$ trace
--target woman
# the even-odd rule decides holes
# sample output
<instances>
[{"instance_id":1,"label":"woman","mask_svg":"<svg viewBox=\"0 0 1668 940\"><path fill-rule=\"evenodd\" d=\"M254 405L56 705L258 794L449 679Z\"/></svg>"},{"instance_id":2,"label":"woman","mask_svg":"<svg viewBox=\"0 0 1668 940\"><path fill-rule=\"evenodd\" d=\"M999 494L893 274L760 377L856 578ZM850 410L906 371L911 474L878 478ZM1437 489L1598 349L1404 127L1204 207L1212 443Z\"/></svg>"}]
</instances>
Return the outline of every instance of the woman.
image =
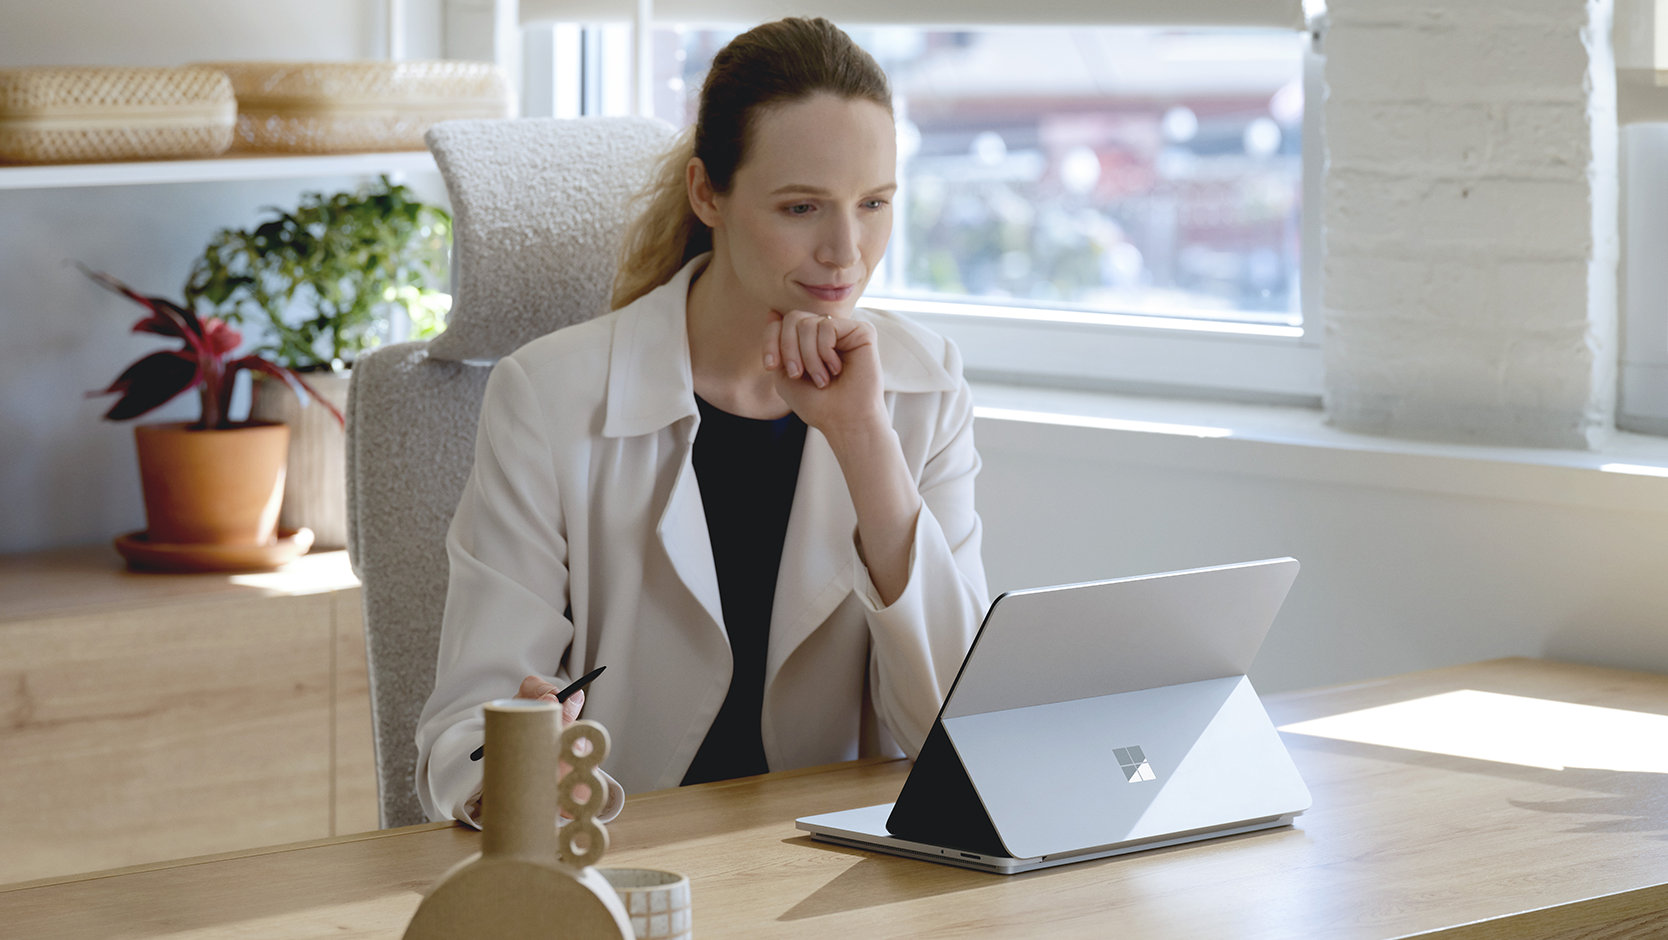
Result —
<instances>
[{"instance_id":1,"label":"woman","mask_svg":"<svg viewBox=\"0 0 1668 940\"><path fill-rule=\"evenodd\" d=\"M605 766L626 789L644 790L902 751L917 754L987 605L972 485L980 463L972 441L972 401L953 345L891 313L854 309L890 238L896 155L888 82L876 63L827 20L788 19L754 28L719 52L703 87L697 126L664 161L643 214L628 234L612 314L541 337L498 363L488 384L478 431L476 462L448 535L451 575L435 687L418 726L418 792L429 816L479 822L480 765L468 756L482 743L481 703L510 694L547 699L571 678L606 663L584 714L608 726L616 744ZM614 785L607 813L617 812L623 793ZM570 721L583 699L567 701Z\"/></svg>"}]
</instances>

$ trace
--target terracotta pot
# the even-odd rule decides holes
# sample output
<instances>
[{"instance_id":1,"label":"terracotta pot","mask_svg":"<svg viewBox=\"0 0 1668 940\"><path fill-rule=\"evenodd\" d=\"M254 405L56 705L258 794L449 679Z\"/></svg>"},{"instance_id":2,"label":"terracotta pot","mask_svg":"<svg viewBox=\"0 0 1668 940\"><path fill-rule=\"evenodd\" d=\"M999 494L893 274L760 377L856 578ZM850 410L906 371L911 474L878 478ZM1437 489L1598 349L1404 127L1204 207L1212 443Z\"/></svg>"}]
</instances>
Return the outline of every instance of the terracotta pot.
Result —
<instances>
[{"instance_id":1,"label":"terracotta pot","mask_svg":"<svg viewBox=\"0 0 1668 940\"><path fill-rule=\"evenodd\" d=\"M239 545L269 545L276 541L289 432L285 425L257 422L222 430L194 430L186 423L141 425L134 428L147 522L146 538L153 543L175 544L204 543Z\"/></svg>"},{"instance_id":2,"label":"terracotta pot","mask_svg":"<svg viewBox=\"0 0 1668 940\"><path fill-rule=\"evenodd\" d=\"M346 546L345 430L327 410L312 400L303 405L288 383L262 376L253 384L251 418L287 424L291 429L286 477L279 521L280 529L310 528L314 534L313 549L338 549ZM311 372L303 375L307 382L345 414L351 371L336 372Z\"/></svg>"}]
</instances>

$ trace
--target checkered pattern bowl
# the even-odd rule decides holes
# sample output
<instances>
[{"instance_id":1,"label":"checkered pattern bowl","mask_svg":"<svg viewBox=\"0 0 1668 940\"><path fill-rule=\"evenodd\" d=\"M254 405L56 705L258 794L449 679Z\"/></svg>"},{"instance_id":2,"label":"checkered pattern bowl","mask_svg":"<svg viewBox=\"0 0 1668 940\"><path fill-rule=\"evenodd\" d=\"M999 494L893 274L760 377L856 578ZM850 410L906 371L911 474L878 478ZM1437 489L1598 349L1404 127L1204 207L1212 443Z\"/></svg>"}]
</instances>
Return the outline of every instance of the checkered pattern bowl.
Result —
<instances>
[{"instance_id":1,"label":"checkered pattern bowl","mask_svg":"<svg viewBox=\"0 0 1668 940\"><path fill-rule=\"evenodd\" d=\"M690 883L686 877L675 872L632 868L598 868L600 872L615 889L628 913L636 940L692 940Z\"/></svg>"}]
</instances>

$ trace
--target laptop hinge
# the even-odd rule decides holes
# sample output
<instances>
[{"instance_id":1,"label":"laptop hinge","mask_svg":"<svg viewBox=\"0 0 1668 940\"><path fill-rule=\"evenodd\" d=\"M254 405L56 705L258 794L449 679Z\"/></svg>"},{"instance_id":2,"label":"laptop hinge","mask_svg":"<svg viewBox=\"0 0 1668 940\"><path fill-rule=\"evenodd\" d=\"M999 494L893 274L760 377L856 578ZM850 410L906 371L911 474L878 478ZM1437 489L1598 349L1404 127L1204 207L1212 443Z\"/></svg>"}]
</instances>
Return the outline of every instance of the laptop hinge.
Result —
<instances>
[{"instance_id":1,"label":"laptop hinge","mask_svg":"<svg viewBox=\"0 0 1668 940\"><path fill-rule=\"evenodd\" d=\"M936 721L887 821L887 830L899 838L992 856L1012 857L1005 848L941 722Z\"/></svg>"}]
</instances>

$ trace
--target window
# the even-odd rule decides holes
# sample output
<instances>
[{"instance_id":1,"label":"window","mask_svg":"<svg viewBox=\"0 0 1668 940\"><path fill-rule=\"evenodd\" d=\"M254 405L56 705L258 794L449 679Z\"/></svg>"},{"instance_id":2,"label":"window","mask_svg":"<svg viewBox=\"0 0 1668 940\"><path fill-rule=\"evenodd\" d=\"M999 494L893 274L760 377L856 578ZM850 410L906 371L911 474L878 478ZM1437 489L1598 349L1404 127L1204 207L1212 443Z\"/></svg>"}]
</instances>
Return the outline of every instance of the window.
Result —
<instances>
[{"instance_id":1,"label":"window","mask_svg":"<svg viewBox=\"0 0 1668 940\"><path fill-rule=\"evenodd\" d=\"M1624 429L1668 435L1668 301L1668 268L1660 260L1668 246L1668 172L1668 123L1625 124L1621 131L1621 247L1620 307L1622 318L1620 381L1617 424Z\"/></svg>"},{"instance_id":2,"label":"window","mask_svg":"<svg viewBox=\"0 0 1668 940\"><path fill-rule=\"evenodd\" d=\"M1313 210L1316 119L1303 106L1318 81L1307 34L1289 29L1022 26L996 29L847 28L893 79L901 163L893 242L865 302L908 312L959 342L972 376L994 379L1311 401L1319 399L1320 367L1313 317L1307 324L1305 243L1313 244ZM657 28L652 39L654 112L677 126L692 122L700 83L711 58L740 28ZM629 39L629 26L582 30L593 48L581 87L622 88L630 85ZM577 104L569 113L621 113ZM577 27L557 26L557 35L576 35Z\"/></svg>"}]
</instances>

